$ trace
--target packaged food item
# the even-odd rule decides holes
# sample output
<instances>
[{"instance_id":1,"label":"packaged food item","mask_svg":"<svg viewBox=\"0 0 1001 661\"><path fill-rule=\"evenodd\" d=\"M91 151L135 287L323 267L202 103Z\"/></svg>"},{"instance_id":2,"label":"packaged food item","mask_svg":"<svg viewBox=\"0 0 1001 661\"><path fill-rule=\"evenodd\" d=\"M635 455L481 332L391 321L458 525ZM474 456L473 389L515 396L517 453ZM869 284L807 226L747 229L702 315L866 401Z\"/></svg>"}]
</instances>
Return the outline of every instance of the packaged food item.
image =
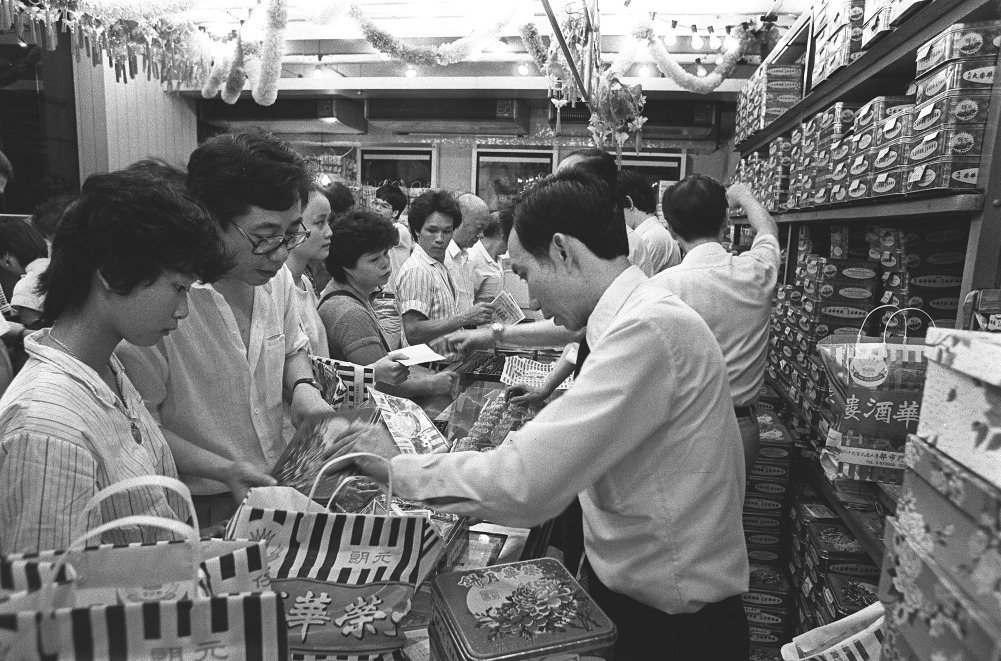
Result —
<instances>
[{"instance_id":1,"label":"packaged food item","mask_svg":"<svg viewBox=\"0 0 1001 661\"><path fill-rule=\"evenodd\" d=\"M908 173L906 168L895 168L871 175L870 187L873 197L876 197L904 193L904 184Z\"/></svg>"},{"instance_id":2,"label":"packaged food item","mask_svg":"<svg viewBox=\"0 0 1001 661\"><path fill-rule=\"evenodd\" d=\"M918 50L916 60L916 74L920 76L943 63L955 60L983 56L996 56L1001 45L1001 21L993 20L973 23L959 23L955 24L925 44Z\"/></svg>"},{"instance_id":3,"label":"packaged food item","mask_svg":"<svg viewBox=\"0 0 1001 661\"><path fill-rule=\"evenodd\" d=\"M813 566L821 573L835 572L849 576L874 578L879 576L879 569L873 564L862 546L845 525L838 523L818 523L809 526L807 530L809 542L807 550Z\"/></svg>"},{"instance_id":4,"label":"packaged food item","mask_svg":"<svg viewBox=\"0 0 1001 661\"><path fill-rule=\"evenodd\" d=\"M783 567L776 564L753 563L750 567L749 591L741 596L742 602L747 605L775 609L786 610L792 605L793 593Z\"/></svg>"},{"instance_id":5,"label":"packaged food item","mask_svg":"<svg viewBox=\"0 0 1001 661\"><path fill-rule=\"evenodd\" d=\"M833 572L829 572L822 590L823 604L832 618L836 620L846 617L878 601L878 584L876 580L848 576Z\"/></svg>"},{"instance_id":6,"label":"packaged food item","mask_svg":"<svg viewBox=\"0 0 1001 661\"><path fill-rule=\"evenodd\" d=\"M953 91L930 100L915 108L913 115L912 130L917 133L947 125L981 124L986 122L992 94L988 91L973 92Z\"/></svg>"},{"instance_id":7,"label":"packaged food item","mask_svg":"<svg viewBox=\"0 0 1001 661\"><path fill-rule=\"evenodd\" d=\"M891 10L890 6L885 6L876 12L866 20L862 28L861 47L864 50L869 48L893 30L893 28L890 24Z\"/></svg>"},{"instance_id":8,"label":"packaged food item","mask_svg":"<svg viewBox=\"0 0 1001 661\"><path fill-rule=\"evenodd\" d=\"M898 169L908 163L908 151L910 143L906 137L901 139L885 144L875 149L873 153L870 171L873 173L883 172L892 169Z\"/></svg>"},{"instance_id":9,"label":"packaged food item","mask_svg":"<svg viewBox=\"0 0 1001 661\"><path fill-rule=\"evenodd\" d=\"M984 137L985 125L969 124L967 125L948 125L928 131L910 138L907 157L911 164L943 157L979 157L982 152Z\"/></svg>"},{"instance_id":10,"label":"packaged food item","mask_svg":"<svg viewBox=\"0 0 1001 661\"><path fill-rule=\"evenodd\" d=\"M929 161L915 165L908 166L909 172L905 186L905 191L909 193L922 190L945 189L963 189L976 188L980 165L980 157L966 158L950 156Z\"/></svg>"},{"instance_id":11,"label":"packaged food item","mask_svg":"<svg viewBox=\"0 0 1001 661\"><path fill-rule=\"evenodd\" d=\"M911 133L912 115L913 106L901 106L902 110L889 116L876 125L874 146L878 147L884 144L903 138L909 137Z\"/></svg>"},{"instance_id":12,"label":"packaged food item","mask_svg":"<svg viewBox=\"0 0 1001 661\"><path fill-rule=\"evenodd\" d=\"M863 104L855 102L838 102L820 114L818 132L822 140L827 140L844 135L854 124L856 114Z\"/></svg>"},{"instance_id":13,"label":"packaged food item","mask_svg":"<svg viewBox=\"0 0 1001 661\"><path fill-rule=\"evenodd\" d=\"M972 58L954 61L943 64L930 71L922 78L917 81L917 85L915 103L919 105L941 94L957 90L972 91L988 91L992 88L997 57L993 56Z\"/></svg>"},{"instance_id":14,"label":"packaged food item","mask_svg":"<svg viewBox=\"0 0 1001 661\"><path fill-rule=\"evenodd\" d=\"M854 127L856 133L869 129L881 122L894 113L905 111L906 107L915 104L912 96L878 96L864 105L856 112Z\"/></svg>"},{"instance_id":15,"label":"packaged food item","mask_svg":"<svg viewBox=\"0 0 1001 661\"><path fill-rule=\"evenodd\" d=\"M899 25L922 7L928 4L932 0L894 0L889 6L891 14L890 19L891 25L895 27Z\"/></svg>"},{"instance_id":16,"label":"packaged food item","mask_svg":"<svg viewBox=\"0 0 1001 661\"><path fill-rule=\"evenodd\" d=\"M848 197L852 200L864 199L871 196L868 185L868 176L863 176L860 178L851 180L848 190Z\"/></svg>"},{"instance_id":17,"label":"packaged food item","mask_svg":"<svg viewBox=\"0 0 1001 661\"><path fill-rule=\"evenodd\" d=\"M871 172L872 166L872 153L868 150L857 152L850 162L848 168L849 176L852 181L858 180Z\"/></svg>"}]
</instances>

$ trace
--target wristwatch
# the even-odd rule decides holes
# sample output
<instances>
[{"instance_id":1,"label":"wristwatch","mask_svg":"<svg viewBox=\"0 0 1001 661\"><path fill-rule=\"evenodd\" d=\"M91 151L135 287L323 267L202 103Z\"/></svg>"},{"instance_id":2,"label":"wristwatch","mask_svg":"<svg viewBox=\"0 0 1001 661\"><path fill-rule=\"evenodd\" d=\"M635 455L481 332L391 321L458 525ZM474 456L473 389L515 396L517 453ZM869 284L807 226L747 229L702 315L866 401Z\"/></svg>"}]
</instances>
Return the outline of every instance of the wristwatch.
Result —
<instances>
[{"instance_id":1,"label":"wristwatch","mask_svg":"<svg viewBox=\"0 0 1001 661\"><path fill-rule=\"evenodd\" d=\"M501 343L502 339L502 335L505 328L504 324L497 322L493 322L490 327L492 332L494 344L495 347Z\"/></svg>"},{"instance_id":2,"label":"wristwatch","mask_svg":"<svg viewBox=\"0 0 1001 661\"><path fill-rule=\"evenodd\" d=\"M301 384L307 384L314 388L322 393L322 390L319 384L315 379L311 378L302 378L294 382L291 391L294 396L294 392L297 386Z\"/></svg>"}]
</instances>

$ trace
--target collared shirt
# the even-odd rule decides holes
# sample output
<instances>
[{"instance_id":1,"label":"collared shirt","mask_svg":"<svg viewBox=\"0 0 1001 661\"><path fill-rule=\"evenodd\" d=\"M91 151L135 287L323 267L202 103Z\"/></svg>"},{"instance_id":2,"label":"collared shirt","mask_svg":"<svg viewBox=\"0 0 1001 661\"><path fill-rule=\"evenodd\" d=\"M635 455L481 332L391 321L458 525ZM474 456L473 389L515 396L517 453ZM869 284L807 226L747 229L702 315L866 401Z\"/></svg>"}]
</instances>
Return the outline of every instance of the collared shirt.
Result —
<instances>
[{"instance_id":1,"label":"collared shirt","mask_svg":"<svg viewBox=\"0 0 1001 661\"><path fill-rule=\"evenodd\" d=\"M395 293L396 289L396 282L402 266L409 258L412 253L415 244L409 226L404 222L395 222L393 226L397 229L399 238L398 243L389 250L389 255L391 267L391 275L389 280L383 288L387 293Z\"/></svg>"},{"instance_id":2,"label":"collared shirt","mask_svg":"<svg viewBox=\"0 0 1001 661\"><path fill-rule=\"evenodd\" d=\"M755 403L764 380L772 299L780 261L780 248L775 235L757 235L750 250L738 256L732 256L717 242L700 244L688 252L681 264L657 275L653 281L678 295L705 320L716 337L726 359L732 397L735 406L747 406Z\"/></svg>"},{"instance_id":3,"label":"collared shirt","mask_svg":"<svg viewBox=\"0 0 1001 661\"><path fill-rule=\"evenodd\" d=\"M193 284L188 297L189 314L172 333L152 347L139 347L122 342L117 351L152 415L164 428L195 445L227 459L249 461L261 466L272 466L285 446L282 434L283 381L286 358L305 348L309 342L301 327L291 274L285 267L267 283L255 288L249 342L244 345L233 311L223 296L211 285ZM181 474L194 494L205 495L228 491L222 482Z\"/></svg>"},{"instance_id":4,"label":"collared shirt","mask_svg":"<svg viewBox=\"0 0 1001 661\"><path fill-rule=\"evenodd\" d=\"M481 239L469 250L469 263L473 274L474 284L474 303L490 303L502 291L503 277L503 271L499 263L492 258Z\"/></svg>"},{"instance_id":5,"label":"collared shirt","mask_svg":"<svg viewBox=\"0 0 1001 661\"><path fill-rule=\"evenodd\" d=\"M681 263L682 257L680 246L667 229L661 224L656 216L651 216L646 219L635 228L636 235L644 241L649 249L651 261L655 274Z\"/></svg>"},{"instance_id":6,"label":"collared shirt","mask_svg":"<svg viewBox=\"0 0 1001 661\"><path fill-rule=\"evenodd\" d=\"M626 231L629 250L628 257L628 261L633 265L638 267L643 273L649 277L656 273L649 249L645 241L639 237L633 229L626 227Z\"/></svg>"},{"instance_id":7,"label":"collared shirt","mask_svg":"<svg viewBox=\"0 0 1001 661\"><path fill-rule=\"evenodd\" d=\"M530 527L555 516L579 493L583 514L586 552L595 573L608 588L668 613L686 613L748 590L748 563L742 529L744 478L743 451L728 389L723 357L704 321L678 298L661 287L651 286L636 267L624 271L602 295L587 323L587 340L592 350L578 378L562 397L547 405L536 417L493 452L396 456L392 461L394 484L400 497L427 500L432 506L516 527Z\"/></svg>"},{"instance_id":8,"label":"collared shirt","mask_svg":"<svg viewBox=\"0 0 1001 661\"><path fill-rule=\"evenodd\" d=\"M319 315L324 326L329 348L330 357L342 360L355 351L371 347L379 347L384 355L390 351L390 345L382 330L371 300L363 301L353 289L332 279L321 294L323 302L319 308ZM349 295L338 294L340 291Z\"/></svg>"},{"instance_id":9,"label":"collared shirt","mask_svg":"<svg viewBox=\"0 0 1001 661\"><path fill-rule=\"evenodd\" d=\"M447 247L444 263L451 277L455 290L457 312L464 312L473 306L475 295L475 288L473 268L470 262L470 254L468 250L460 247L452 240Z\"/></svg>"},{"instance_id":10,"label":"collared shirt","mask_svg":"<svg viewBox=\"0 0 1001 661\"><path fill-rule=\"evenodd\" d=\"M397 283L397 295L396 304L401 317L409 311L419 312L430 320L442 320L458 315L455 286L446 267L426 253L419 245L415 245L413 253L401 269ZM443 338L426 343L441 355L448 355L447 344ZM401 334L402 346L410 346L405 332Z\"/></svg>"},{"instance_id":11,"label":"collared shirt","mask_svg":"<svg viewBox=\"0 0 1001 661\"><path fill-rule=\"evenodd\" d=\"M111 359L112 368L120 375L121 392L140 432L142 443L135 442L130 419L112 390L93 369L68 354L39 342L50 330L43 330L24 339L30 358L0 401L0 553L5 554L64 548L89 529L105 522L131 515L149 515L185 520L190 514L180 497L159 487L139 488L112 497L103 503L100 511L83 516L84 505L100 490L125 479L149 475L177 476L175 463L163 435L114 355ZM149 542L174 537L155 529L131 527L106 533L102 541L110 543Z\"/></svg>"},{"instance_id":12,"label":"collared shirt","mask_svg":"<svg viewBox=\"0 0 1001 661\"><path fill-rule=\"evenodd\" d=\"M303 331L309 340L309 354L323 357L329 357L328 343L323 323L317 311L318 300L311 282L304 273L301 277L302 287L294 287L293 296L297 306ZM287 269L286 265L283 269Z\"/></svg>"},{"instance_id":13,"label":"collared shirt","mask_svg":"<svg viewBox=\"0 0 1001 661\"><path fill-rule=\"evenodd\" d=\"M23 308L41 312L44 302L44 297L38 290L41 275L45 272L50 262L50 258L38 258L27 265L25 274L14 286L10 302L11 306Z\"/></svg>"}]
</instances>

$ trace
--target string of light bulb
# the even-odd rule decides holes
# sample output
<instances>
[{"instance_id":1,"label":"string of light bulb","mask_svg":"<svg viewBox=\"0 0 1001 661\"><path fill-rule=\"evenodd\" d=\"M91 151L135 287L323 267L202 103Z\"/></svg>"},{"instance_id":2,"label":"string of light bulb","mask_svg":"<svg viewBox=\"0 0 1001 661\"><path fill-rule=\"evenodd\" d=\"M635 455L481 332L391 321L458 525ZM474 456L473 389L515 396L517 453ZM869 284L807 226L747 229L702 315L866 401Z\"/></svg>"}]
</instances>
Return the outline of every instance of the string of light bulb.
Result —
<instances>
[{"instance_id":1,"label":"string of light bulb","mask_svg":"<svg viewBox=\"0 0 1001 661\"><path fill-rule=\"evenodd\" d=\"M724 37L720 37L716 27L712 25L706 27L703 32L695 23L687 27L683 24L679 24L678 20L671 19L669 29L663 36L664 43L668 46L676 46L679 37L687 33L689 37L691 48L695 50L701 50L707 46L711 50L732 49L735 45L736 41L732 34L734 26L730 25L723 26Z\"/></svg>"}]
</instances>

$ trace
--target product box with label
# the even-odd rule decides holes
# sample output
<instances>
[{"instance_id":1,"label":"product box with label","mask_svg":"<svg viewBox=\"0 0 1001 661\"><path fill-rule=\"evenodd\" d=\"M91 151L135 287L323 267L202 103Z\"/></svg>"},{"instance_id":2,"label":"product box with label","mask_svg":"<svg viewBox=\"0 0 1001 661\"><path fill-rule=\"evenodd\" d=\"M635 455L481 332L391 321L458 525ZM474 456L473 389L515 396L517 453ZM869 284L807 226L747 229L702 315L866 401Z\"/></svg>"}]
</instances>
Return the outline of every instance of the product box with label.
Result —
<instances>
[{"instance_id":1,"label":"product box with label","mask_svg":"<svg viewBox=\"0 0 1001 661\"><path fill-rule=\"evenodd\" d=\"M913 113L912 130L915 134L947 125L982 124L986 122L992 94L988 91L975 92L965 91L954 91L936 97L916 107Z\"/></svg>"},{"instance_id":2,"label":"product box with label","mask_svg":"<svg viewBox=\"0 0 1001 661\"><path fill-rule=\"evenodd\" d=\"M827 576L821 591L823 606L833 620L838 620L848 616L878 601L878 580L847 576L830 571Z\"/></svg>"},{"instance_id":3,"label":"product box with label","mask_svg":"<svg viewBox=\"0 0 1001 661\"><path fill-rule=\"evenodd\" d=\"M894 113L903 112L915 103L913 97L905 96L879 96L865 104L857 111L855 118L855 134L871 129Z\"/></svg>"},{"instance_id":4,"label":"product box with label","mask_svg":"<svg viewBox=\"0 0 1001 661\"><path fill-rule=\"evenodd\" d=\"M873 150L871 158L871 166L870 170L873 174L902 168L906 166L908 162L908 151L910 143L906 137L880 146ZM874 195L878 194L874 190Z\"/></svg>"},{"instance_id":5,"label":"product box with label","mask_svg":"<svg viewBox=\"0 0 1001 661\"><path fill-rule=\"evenodd\" d=\"M813 565L821 573L835 572L852 576L871 577L878 574L878 569L874 567L864 549L847 527L839 523L822 523L818 522L808 526L808 555Z\"/></svg>"},{"instance_id":6,"label":"product box with label","mask_svg":"<svg viewBox=\"0 0 1001 661\"><path fill-rule=\"evenodd\" d=\"M961 23L955 24L935 38L928 42L918 50L916 60L916 74L920 76L935 67L950 61L982 56L997 56L1001 42L1001 21L993 20L974 23Z\"/></svg>"},{"instance_id":7,"label":"product box with label","mask_svg":"<svg viewBox=\"0 0 1001 661\"><path fill-rule=\"evenodd\" d=\"M838 102L820 114L818 131L822 142L841 137L853 127L856 114L863 104L851 102Z\"/></svg>"},{"instance_id":8,"label":"product box with label","mask_svg":"<svg viewBox=\"0 0 1001 661\"><path fill-rule=\"evenodd\" d=\"M930 555L928 546L914 543L898 521L887 518L886 551L879 589L880 599L886 606L888 624L894 628L897 637L906 640L911 649L920 651L923 659L967 659L979 661L998 661L1001 657L1001 624L996 604L992 610L986 611L968 599Z\"/></svg>"},{"instance_id":9,"label":"product box with label","mask_svg":"<svg viewBox=\"0 0 1001 661\"><path fill-rule=\"evenodd\" d=\"M905 167L903 168L895 168L870 175L870 188L872 193L872 197L877 197L896 194L903 193L905 189L905 180L910 171Z\"/></svg>"},{"instance_id":10,"label":"product box with label","mask_svg":"<svg viewBox=\"0 0 1001 661\"><path fill-rule=\"evenodd\" d=\"M740 597L745 605L784 610L788 610L793 604L793 596L791 588L783 567L776 564L752 563L750 568L749 591Z\"/></svg>"},{"instance_id":11,"label":"product box with label","mask_svg":"<svg viewBox=\"0 0 1001 661\"><path fill-rule=\"evenodd\" d=\"M911 193L924 190L945 189L967 189L976 188L980 165L980 158L945 157L922 163L908 166L909 171L905 188L906 192Z\"/></svg>"},{"instance_id":12,"label":"product box with label","mask_svg":"<svg viewBox=\"0 0 1001 661\"><path fill-rule=\"evenodd\" d=\"M989 91L993 87L995 69L997 57L995 56L973 58L953 61L939 66L925 74L917 83L915 104L919 105L941 94L957 90L977 92Z\"/></svg>"},{"instance_id":13,"label":"product box with label","mask_svg":"<svg viewBox=\"0 0 1001 661\"><path fill-rule=\"evenodd\" d=\"M1001 513L1001 490L967 470L919 437L911 436L908 441L907 460L910 469L906 474L896 516L900 528L916 545L928 549L929 554L970 599L989 612L1001 603Z\"/></svg>"},{"instance_id":14,"label":"product box with label","mask_svg":"<svg viewBox=\"0 0 1001 661\"><path fill-rule=\"evenodd\" d=\"M1001 373L997 366L1001 364L1001 339L996 334L931 328L928 332L926 356L929 362L922 406L922 414L917 433L960 464L971 470L996 487L1001 487Z\"/></svg>"},{"instance_id":15,"label":"product box with label","mask_svg":"<svg viewBox=\"0 0 1001 661\"><path fill-rule=\"evenodd\" d=\"M906 138L911 135L912 114L913 106L901 106L902 110L877 123L875 127L875 137L873 145L877 148L883 145L897 140Z\"/></svg>"},{"instance_id":16,"label":"product box with label","mask_svg":"<svg viewBox=\"0 0 1001 661\"><path fill-rule=\"evenodd\" d=\"M432 585L433 608L429 632L432 647L441 659L469 660L508 659L545 659L560 656L581 656L598 659L610 659L616 636L615 626L559 562L550 558L540 559L444 574L435 578Z\"/></svg>"},{"instance_id":17,"label":"product box with label","mask_svg":"<svg viewBox=\"0 0 1001 661\"><path fill-rule=\"evenodd\" d=\"M947 157L977 158L981 156L983 146L985 125L971 124L962 125L945 125L910 138L907 155L909 163L914 164L929 160Z\"/></svg>"},{"instance_id":18,"label":"product box with label","mask_svg":"<svg viewBox=\"0 0 1001 661\"><path fill-rule=\"evenodd\" d=\"M891 10L890 6L884 6L866 19L862 28L861 47L864 51L869 48L888 34L894 30L890 24Z\"/></svg>"}]
</instances>

